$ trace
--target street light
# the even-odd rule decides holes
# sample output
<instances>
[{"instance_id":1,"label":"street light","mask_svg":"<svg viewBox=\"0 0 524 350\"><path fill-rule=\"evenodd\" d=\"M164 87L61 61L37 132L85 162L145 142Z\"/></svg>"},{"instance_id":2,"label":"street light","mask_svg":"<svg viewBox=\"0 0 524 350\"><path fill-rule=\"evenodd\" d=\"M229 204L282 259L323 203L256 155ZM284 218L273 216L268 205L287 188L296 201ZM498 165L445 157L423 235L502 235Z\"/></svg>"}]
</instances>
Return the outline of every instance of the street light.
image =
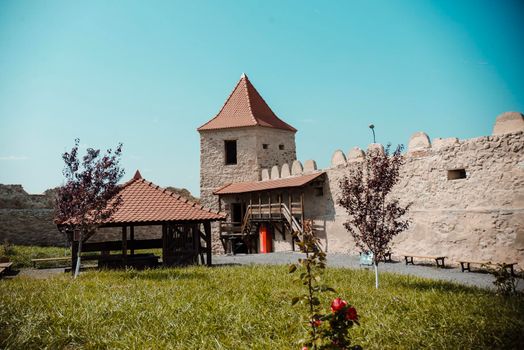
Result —
<instances>
[{"instance_id":1,"label":"street light","mask_svg":"<svg viewBox=\"0 0 524 350\"><path fill-rule=\"evenodd\" d=\"M376 143L375 139L375 135L374 126L373 124L370 124L369 127L371 130L373 134L373 143Z\"/></svg>"}]
</instances>

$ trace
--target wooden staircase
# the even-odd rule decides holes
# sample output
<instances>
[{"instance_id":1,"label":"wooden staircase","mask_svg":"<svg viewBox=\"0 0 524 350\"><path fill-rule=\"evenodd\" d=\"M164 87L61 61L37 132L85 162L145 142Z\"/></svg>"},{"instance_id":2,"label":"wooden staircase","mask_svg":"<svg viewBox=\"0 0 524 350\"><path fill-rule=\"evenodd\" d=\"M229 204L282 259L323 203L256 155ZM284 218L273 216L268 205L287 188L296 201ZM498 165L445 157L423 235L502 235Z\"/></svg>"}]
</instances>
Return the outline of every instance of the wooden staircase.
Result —
<instances>
[{"instance_id":1,"label":"wooden staircase","mask_svg":"<svg viewBox=\"0 0 524 350\"><path fill-rule=\"evenodd\" d=\"M245 244L249 253L254 253L258 252L259 229L261 224L267 223L271 223L275 229L281 233L284 240L286 232L303 234L302 221L303 219L301 203L290 203L289 207L283 203L268 204L249 204L246 209L242 222L238 223L228 222L221 223L220 230L220 236L224 249L228 253L232 253L234 249L233 245L240 240ZM292 249L294 250L295 237L292 241Z\"/></svg>"}]
</instances>

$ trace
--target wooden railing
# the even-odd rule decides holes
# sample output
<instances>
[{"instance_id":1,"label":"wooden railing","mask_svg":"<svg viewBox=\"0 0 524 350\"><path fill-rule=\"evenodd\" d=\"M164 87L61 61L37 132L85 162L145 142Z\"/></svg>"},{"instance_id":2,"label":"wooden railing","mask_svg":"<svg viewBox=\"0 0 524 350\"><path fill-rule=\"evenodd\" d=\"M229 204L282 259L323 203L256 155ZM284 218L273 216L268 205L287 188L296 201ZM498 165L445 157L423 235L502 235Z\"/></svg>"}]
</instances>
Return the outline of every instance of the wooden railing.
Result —
<instances>
[{"instance_id":1,"label":"wooden railing","mask_svg":"<svg viewBox=\"0 0 524 350\"><path fill-rule=\"evenodd\" d=\"M302 232L302 225L297 220L294 215L302 216L302 207L301 203L291 203L291 211L284 203L279 203L277 204L252 204L247 207L240 229L240 234L246 234L248 226L253 221L281 221L283 220L287 222L292 231L297 231Z\"/></svg>"}]
</instances>

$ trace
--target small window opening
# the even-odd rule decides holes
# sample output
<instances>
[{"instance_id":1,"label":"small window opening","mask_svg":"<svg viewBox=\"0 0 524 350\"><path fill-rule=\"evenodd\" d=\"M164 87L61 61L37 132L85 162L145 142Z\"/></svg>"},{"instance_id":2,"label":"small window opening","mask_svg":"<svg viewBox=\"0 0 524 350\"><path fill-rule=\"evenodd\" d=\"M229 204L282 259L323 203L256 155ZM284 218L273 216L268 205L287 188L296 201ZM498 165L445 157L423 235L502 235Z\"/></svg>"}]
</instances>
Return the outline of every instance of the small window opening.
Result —
<instances>
[{"instance_id":1,"label":"small window opening","mask_svg":"<svg viewBox=\"0 0 524 350\"><path fill-rule=\"evenodd\" d=\"M284 150L284 144L280 144L279 146L279 150Z\"/></svg>"},{"instance_id":2,"label":"small window opening","mask_svg":"<svg viewBox=\"0 0 524 350\"><path fill-rule=\"evenodd\" d=\"M322 196L324 195L323 188L324 187L315 187L315 196Z\"/></svg>"},{"instance_id":3,"label":"small window opening","mask_svg":"<svg viewBox=\"0 0 524 350\"><path fill-rule=\"evenodd\" d=\"M228 165L232 165L237 164L237 141L235 140L226 140L225 142L224 140L225 146L225 164Z\"/></svg>"},{"instance_id":4,"label":"small window opening","mask_svg":"<svg viewBox=\"0 0 524 350\"><path fill-rule=\"evenodd\" d=\"M448 170L447 175L447 179L450 180L465 179L467 175L465 169L456 169L452 170Z\"/></svg>"},{"instance_id":5,"label":"small window opening","mask_svg":"<svg viewBox=\"0 0 524 350\"><path fill-rule=\"evenodd\" d=\"M268 149L268 144L264 144L262 145L263 149Z\"/></svg>"}]
</instances>

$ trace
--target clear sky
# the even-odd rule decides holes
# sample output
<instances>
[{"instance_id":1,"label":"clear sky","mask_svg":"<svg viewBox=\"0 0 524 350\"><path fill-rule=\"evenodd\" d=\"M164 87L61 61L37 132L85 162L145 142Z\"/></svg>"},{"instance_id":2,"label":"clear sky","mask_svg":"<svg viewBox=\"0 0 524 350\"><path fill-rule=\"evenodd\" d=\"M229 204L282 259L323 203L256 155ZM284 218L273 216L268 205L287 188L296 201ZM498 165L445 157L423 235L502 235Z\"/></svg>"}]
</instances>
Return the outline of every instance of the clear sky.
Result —
<instances>
[{"instance_id":1,"label":"clear sky","mask_svg":"<svg viewBox=\"0 0 524 350\"><path fill-rule=\"evenodd\" d=\"M370 122L376 125L377 141L407 144L410 134L424 130L431 137L471 138L490 134L495 117L505 111L524 111L524 2L504 0L444 1L405 0L289 1L116 1L46 1L2 0L0 4L0 183L19 183L30 193L38 193L62 183L62 152L71 148L77 136L84 146L100 148L115 147L118 142L124 142L123 164L128 179L138 167L146 178L162 186L186 187L195 194L199 194L199 138L196 128L216 114L244 71L278 116L299 130L296 137L299 160L315 159L320 167L326 167L334 150L339 148L346 152L354 146L366 147L371 140Z\"/></svg>"}]
</instances>

